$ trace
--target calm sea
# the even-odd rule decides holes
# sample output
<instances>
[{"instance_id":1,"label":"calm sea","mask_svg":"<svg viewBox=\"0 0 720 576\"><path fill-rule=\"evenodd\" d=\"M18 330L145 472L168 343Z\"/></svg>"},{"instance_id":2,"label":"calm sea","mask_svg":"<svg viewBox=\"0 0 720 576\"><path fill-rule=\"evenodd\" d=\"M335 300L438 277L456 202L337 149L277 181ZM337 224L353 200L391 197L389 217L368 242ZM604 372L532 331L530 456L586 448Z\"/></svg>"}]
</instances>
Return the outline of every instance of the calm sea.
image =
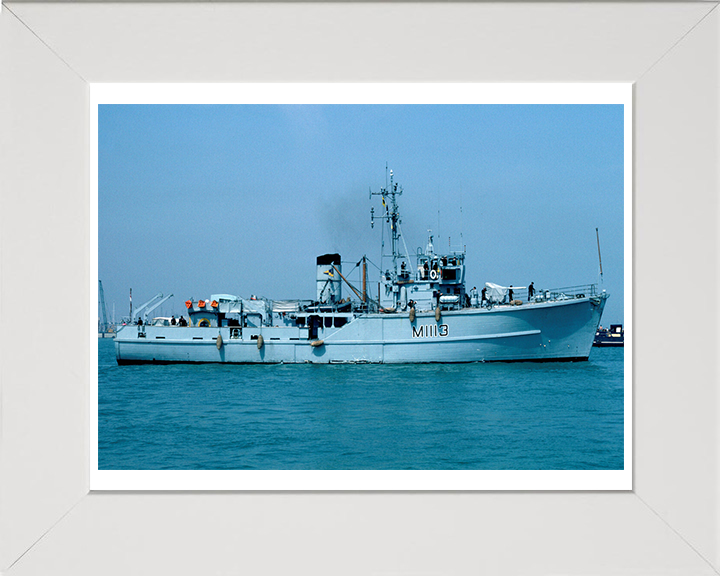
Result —
<instances>
[{"instance_id":1,"label":"calm sea","mask_svg":"<svg viewBox=\"0 0 720 576\"><path fill-rule=\"evenodd\" d=\"M623 469L623 349L594 348L587 363L522 363L403 365L220 365L116 366L113 340L99 339L99 469L459 469L508 470L531 469Z\"/></svg>"}]
</instances>

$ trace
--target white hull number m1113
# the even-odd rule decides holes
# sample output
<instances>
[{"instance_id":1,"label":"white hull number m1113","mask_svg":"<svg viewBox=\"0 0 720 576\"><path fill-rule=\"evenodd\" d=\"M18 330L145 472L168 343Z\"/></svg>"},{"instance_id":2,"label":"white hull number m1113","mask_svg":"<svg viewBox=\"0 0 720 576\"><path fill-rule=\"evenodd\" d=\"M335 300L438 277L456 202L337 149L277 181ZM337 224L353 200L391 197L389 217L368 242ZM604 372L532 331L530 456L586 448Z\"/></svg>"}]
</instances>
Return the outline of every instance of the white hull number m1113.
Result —
<instances>
[{"instance_id":1,"label":"white hull number m1113","mask_svg":"<svg viewBox=\"0 0 720 576\"><path fill-rule=\"evenodd\" d=\"M440 325L421 325L417 327L412 326L412 338L445 337L449 335L449 328L447 324L442 324Z\"/></svg>"}]
</instances>

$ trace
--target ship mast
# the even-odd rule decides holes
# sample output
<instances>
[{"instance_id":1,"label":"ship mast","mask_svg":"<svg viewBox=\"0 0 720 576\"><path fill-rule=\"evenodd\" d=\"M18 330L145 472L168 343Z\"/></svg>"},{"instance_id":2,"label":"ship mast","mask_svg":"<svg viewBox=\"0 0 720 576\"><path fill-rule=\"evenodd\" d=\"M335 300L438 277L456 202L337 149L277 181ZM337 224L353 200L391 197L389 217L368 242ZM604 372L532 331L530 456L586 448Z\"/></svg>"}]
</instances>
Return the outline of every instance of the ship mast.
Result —
<instances>
[{"instance_id":1,"label":"ship mast","mask_svg":"<svg viewBox=\"0 0 720 576\"><path fill-rule=\"evenodd\" d=\"M384 212L383 216L374 216L374 208L371 212L371 224L376 219L383 219L390 227L392 258L393 263L392 268L395 277L397 277L398 267L398 261L402 256L398 250L398 242L401 236L399 227L400 219L397 202L397 196L401 195L403 190L401 186L394 182L393 170L389 170L390 180L388 187L386 175L386 187L381 188L379 192L371 192L371 195L377 195L381 196ZM386 256L383 253L382 257Z\"/></svg>"},{"instance_id":2,"label":"ship mast","mask_svg":"<svg viewBox=\"0 0 720 576\"><path fill-rule=\"evenodd\" d=\"M365 255L364 254L362 260L363 264L362 275L362 299L363 303L367 303L367 264Z\"/></svg>"},{"instance_id":3,"label":"ship mast","mask_svg":"<svg viewBox=\"0 0 720 576\"><path fill-rule=\"evenodd\" d=\"M602 264L600 248L599 236L599 232L597 226L596 228L596 233L598 252L599 261L600 277L601 285L603 281L603 275Z\"/></svg>"}]
</instances>

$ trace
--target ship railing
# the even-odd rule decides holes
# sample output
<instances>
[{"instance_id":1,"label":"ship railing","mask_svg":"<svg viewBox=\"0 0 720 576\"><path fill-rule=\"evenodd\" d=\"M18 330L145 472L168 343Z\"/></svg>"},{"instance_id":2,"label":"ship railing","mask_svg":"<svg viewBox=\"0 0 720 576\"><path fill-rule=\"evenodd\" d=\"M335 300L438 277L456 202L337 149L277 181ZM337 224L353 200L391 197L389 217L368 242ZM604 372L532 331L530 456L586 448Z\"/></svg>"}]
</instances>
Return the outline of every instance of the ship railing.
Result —
<instances>
[{"instance_id":1,"label":"ship railing","mask_svg":"<svg viewBox=\"0 0 720 576\"><path fill-rule=\"evenodd\" d=\"M592 296L596 296L598 292L597 284L587 284L583 285L579 285L548 289L537 289L532 299L534 302L555 301L568 300ZM527 301L527 291L525 290L525 296Z\"/></svg>"},{"instance_id":2,"label":"ship railing","mask_svg":"<svg viewBox=\"0 0 720 576\"><path fill-rule=\"evenodd\" d=\"M538 303L552 301L574 300L574 299L597 296L598 294L598 284L585 284L581 285L547 289L541 288L536 288L533 297L529 299L527 288L513 288L512 302L517 301L524 303L534 302ZM507 293L502 301L490 301L483 303L480 302L478 297L471 298L471 307L491 307L501 305L509 305L511 302Z\"/></svg>"}]
</instances>

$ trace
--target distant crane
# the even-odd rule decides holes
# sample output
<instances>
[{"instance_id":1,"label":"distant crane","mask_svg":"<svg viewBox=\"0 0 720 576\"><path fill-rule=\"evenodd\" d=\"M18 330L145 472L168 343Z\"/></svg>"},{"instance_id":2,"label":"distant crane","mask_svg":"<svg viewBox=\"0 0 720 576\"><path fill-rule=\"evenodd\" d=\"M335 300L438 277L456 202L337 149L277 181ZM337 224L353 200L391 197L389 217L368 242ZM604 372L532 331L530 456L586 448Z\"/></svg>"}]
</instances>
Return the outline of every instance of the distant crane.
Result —
<instances>
[{"instance_id":1,"label":"distant crane","mask_svg":"<svg viewBox=\"0 0 720 576\"><path fill-rule=\"evenodd\" d=\"M106 305L105 303L104 292L101 280L99 280L99 303L101 307L102 317L102 322L99 327L99 332L104 333L108 332L109 327L107 319Z\"/></svg>"}]
</instances>

